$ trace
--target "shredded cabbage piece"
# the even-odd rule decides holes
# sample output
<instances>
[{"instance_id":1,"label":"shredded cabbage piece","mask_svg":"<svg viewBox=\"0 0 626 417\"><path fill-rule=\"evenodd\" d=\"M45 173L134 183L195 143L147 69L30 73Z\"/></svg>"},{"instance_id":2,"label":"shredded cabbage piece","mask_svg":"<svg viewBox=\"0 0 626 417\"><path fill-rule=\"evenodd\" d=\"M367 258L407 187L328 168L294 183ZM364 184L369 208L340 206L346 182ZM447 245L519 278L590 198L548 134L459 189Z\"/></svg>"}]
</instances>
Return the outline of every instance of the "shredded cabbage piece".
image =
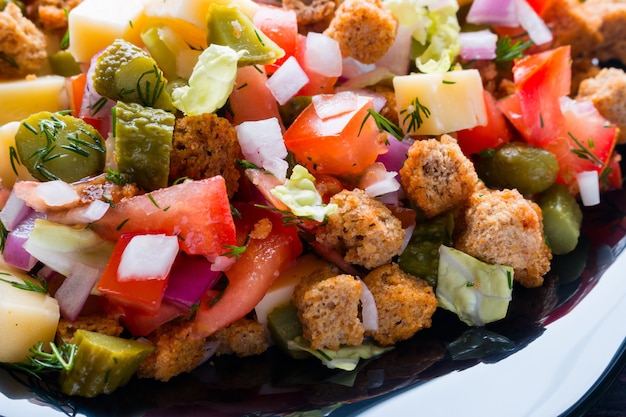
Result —
<instances>
[{"instance_id":1,"label":"shredded cabbage piece","mask_svg":"<svg viewBox=\"0 0 626 417\"><path fill-rule=\"evenodd\" d=\"M319 359L322 363L330 369L340 369L346 371L353 371L357 366L360 359L370 359L379 356L394 348L392 347L380 347L371 342L364 342L360 345L356 346L343 346L336 351L328 349L315 350L311 348L309 342L300 336L288 342L288 348L292 350L299 350L307 352Z\"/></svg>"},{"instance_id":2,"label":"shredded cabbage piece","mask_svg":"<svg viewBox=\"0 0 626 417\"><path fill-rule=\"evenodd\" d=\"M296 165L293 169L291 177L284 184L273 188L270 192L286 205L296 216L311 218L317 221L323 221L326 216L335 212L338 208L336 204L323 204L321 196L315 187L315 178L303 165Z\"/></svg>"},{"instance_id":3,"label":"shredded cabbage piece","mask_svg":"<svg viewBox=\"0 0 626 417\"><path fill-rule=\"evenodd\" d=\"M197 115L205 113L211 113L222 107L226 102L234 86L237 73L237 63L246 51L235 51L227 46L212 44L201 53L189 79L188 85L174 89L172 96L174 106L187 115Z\"/></svg>"},{"instance_id":4,"label":"shredded cabbage piece","mask_svg":"<svg viewBox=\"0 0 626 417\"><path fill-rule=\"evenodd\" d=\"M459 37L460 31L460 26L457 18L458 4L451 4L434 9L429 8L430 0L384 0L383 5L388 9L398 18L399 24L413 28L412 35L414 40L413 55L418 70L425 73L440 73L447 72L455 58L460 52L461 46Z\"/></svg>"}]
</instances>

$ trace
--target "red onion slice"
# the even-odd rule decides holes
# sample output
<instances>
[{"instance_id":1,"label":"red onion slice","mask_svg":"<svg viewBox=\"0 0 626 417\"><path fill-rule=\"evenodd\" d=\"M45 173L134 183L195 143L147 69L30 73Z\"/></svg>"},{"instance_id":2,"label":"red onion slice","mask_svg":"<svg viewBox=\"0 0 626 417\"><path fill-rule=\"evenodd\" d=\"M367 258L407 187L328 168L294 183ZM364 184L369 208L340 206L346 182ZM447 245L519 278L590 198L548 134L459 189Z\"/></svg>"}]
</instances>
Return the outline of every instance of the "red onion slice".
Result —
<instances>
[{"instance_id":1,"label":"red onion slice","mask_svg":"<svg viewBox=\"0 0 626 417\"><path fill-rule=\"evenodd\" d=\"M321 75L328 77L339 77L342 73L342 56L338 41L320 33L310 32L306 35L305 64L309 69Z\"/></svg>"},{"instance_id":2,"label":"red onion slice","mask_svg":"<svg viewBox=\"0 0 626 417\"><path fill-rule=\"evenodd\" d=\"M166 300L183 305L189 308L200 300L204 293L215 285L222 275L222 271L213 271L211 268L212 263L202 256L194 256L181 253L174 263L172 267L168 281L168 285L164 295L164 300Z\"/></svg>"},{"instance_id":3,"label":"red onion slice","mask_svg":"<svg viewBox=\"0 0 626 417\"><path fill-rule=\"evenodd\" d=\"M32 209L26 205L24 201L15 194L12 190L4 206L0 212L0 221L8 231L15 229L32 211Z\"/></svg>"},{"instance_id":4,"label":"red onion slice","mask_svg":"<svg viewBox=\"0 0 626 417\"><path fill-rule=\"evenodd\" d=\"M317 114L322 120L328 119L328 118L354 111L358 108L358 96L354 92L348 91L343 91L335 94L320 94L312 97L312 103Z\"/></svg>"},{"instance_id":5,"label":"red onion slice","mask_svg":"<svg viewBox=\"0 0 626 417\"><path fill-rule=\"evenodd\" d=\"M550 30L542 19L527 2L526 0L516 0L518 18L520 26L525 29L533 43L537 45L543 45L551 42L553 38Z\"/></svg>"},{"instance_id":6,"label":"red onion slice","mask_svg":"<svg viewBox=\"0 0 626 417\"><path fill-rule=\"evenodd\" d=\"M68 320L73 321L78 317L86 301L92 290L98 281L102 273L101 269L91 267L83 264L77 263L58 289L54 296L58 303L62 316Z\"/></svg>"},{"instance_id":7,"label":"red onion slice","mask_svg":"<svg viewBox=\"0 0 626 417\"><path fill-rule=\"evenodd\" d=\"M584 171L576 174L576 179L578 183L582 202L584 206L593 206L600 203L600 190L598 178L598 172L594 169L589 171Z\"/></svg>"},{"instance_id":8,"label":"red onion slice","mask_svg":"<svg viewBox=\"0 0 626 417\"><path fill-rule=\"evenodd\" d=\"M360 299L361 303L362 311L362 315L364 330L374 332L378 331L378 313L374 297L370 290L362 280L361 283L362 290Z\"/></svg>"},{"instance_id":9,"label":"red onion slice","mask_svg":"<svg viewBox=\"0 0 626 417\"><path fill-rule=\"evenodd\" d=\"M486 24L510 27L515 27L519 26L516 4L516 0L474 0L468 12L466 19L468 23L479 24Z\"/></svg>"},{"instance_id":10,"label":"red onion slice","mask_svg":"<svg viewBox=\"0 0 626 417\"><path fill-rule=\"evenodd\" d=\"M163 234L155 234L153 235L138 235L133 237L124 250L117 271L117 279L121 282L140 280L162 280L167 278L179 250L178 236L170 236Z\"/></svg>"},{"instance_id":11,"label":"red onion slice","mask_svg":"<svg viewBox=\"0 0 626 417\"><path fill-rule=\"evenodd\" d=\"M464 32L459 34L459 39L461 43L461 49L460 56L466 60L491 60L496 58L496 51L497 35L486 29L484 30L469 32Z\"/></svg>"},{"instance_id":12,"label":"red onion slice","mask_svg":"<svg viewBox=\"0 0 626 417\"><path fill-rule=\"evenodd\" d=\"M239 143L246 160L274 174L281 182L285 182L288 164L284 159L287 155L287 150L283 139L281 126L276 118L271 118L265 120L244 122L236 126L237 135Z\"/></svg>"}]
</instances>

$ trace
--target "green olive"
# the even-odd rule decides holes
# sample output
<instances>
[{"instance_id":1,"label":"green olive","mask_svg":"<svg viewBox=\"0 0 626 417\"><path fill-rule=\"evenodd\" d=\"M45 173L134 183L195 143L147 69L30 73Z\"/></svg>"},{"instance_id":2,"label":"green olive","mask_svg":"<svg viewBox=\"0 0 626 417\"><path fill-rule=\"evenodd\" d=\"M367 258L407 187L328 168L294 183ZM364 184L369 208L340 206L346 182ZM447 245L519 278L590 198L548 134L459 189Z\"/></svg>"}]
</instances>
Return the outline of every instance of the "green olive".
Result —
<instances>
[{"instance_id":1,"label":"green olive","mask_svg":"<svg viewBox=\"0 0 626 417\"><path fill-rule=\"evenodd\" d=\"M478 157L476 168L479 176L490 188L516 188L524 195L536 194L548 189L556 180L559 168L557 159L550 151L521 142L508 142L493 150L482 152Z\"/></svg>"},{"instance_id":2,"label":"green olive","mask_svg":"<svg viewBox=\"0 0 626 417\"><path fill-rule=\"evenodd\" d=\"M20 160L27 168L31 175L41 181L60 180L68 182L74 182L89 176L98 174L103 171L105 163L105 152L104 140L97 130L81 119L69 115L47 112L39 112L22 121L15 136L16 149Z\"/></svg>"},{"instance_id":3,"label":"green olive","mask_svg":"<svg viewBox=\"0 0 626 417\"><path fill-rule=\"evenodd\" d=\"M538 197L538 203L542 210L543 216L543 226L546 239L553 253L558 255L570 252L576 247L579 238L582 219L582 212L574 196L568 191L567 187L559 183L556 183Z\"/></svg>"}]
</instances>

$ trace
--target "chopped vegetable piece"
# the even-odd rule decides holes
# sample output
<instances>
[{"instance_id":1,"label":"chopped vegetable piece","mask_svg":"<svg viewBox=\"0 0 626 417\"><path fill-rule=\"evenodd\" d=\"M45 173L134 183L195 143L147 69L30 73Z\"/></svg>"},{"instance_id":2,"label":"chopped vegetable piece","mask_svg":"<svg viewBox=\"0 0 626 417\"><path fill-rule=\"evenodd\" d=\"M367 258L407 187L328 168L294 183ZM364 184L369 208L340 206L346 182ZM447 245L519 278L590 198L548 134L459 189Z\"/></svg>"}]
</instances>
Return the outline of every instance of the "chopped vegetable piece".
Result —
<instances>
[{"instance_id":1,"label":"chopped vegetable piece","mask_svg":"<svg viewBox=\"0 0 626 417\"><path fill-rule=\"evenodd\" d=\"M227 46L243 54L239 60L239 66L272 64L278 59L283 57L286 53L277 44L255 26L252 20L243 13L239 7L227 6L212 2L207 13L208 27L207 43Z\"/></svg>"},{"instance_id":2,"label":"chopped vegetable piece","mask_svg":"<svg viewBox=\"0 0 626 417\"><path fill-rule=\"evenodd\" d=\"M73 343L78 346L74 364L71 370L62 372L60 376L61 391L68 395L77 395L85 397L94 397L101 394L108 394L120 387L126 385L137 369L140 364L155 348L151 344L78 329L73 338Z\"/></svg>"},{"instance_id":3,"label":"chopped vegetable piece","mask_svg":"<svg viewBox=\"0 0 626 417\"><path fill-rule=\"evenodd\" d=\"M541 194L538 199L538 203L541 208L543 217L543 226L548 244L553 254L563 254L568 253L576 248L580 234L580 230L582 221L582 212L575 198L567 189L563 184L556 183Z\"/></svg>"},{"instance_id":4,"label":"chopped vegetable piece","mask_svg":"<svg viewBox=\"0 0 626 417\"><path fill-rule=\"evenodd\" d=\"M171 98L165 88L167 81L164 77L155 60L140 48L129 42L118 39L103 51L96 60L94 79L94 87L97 93L110 99L139 104L143 106L158 108L168 111L174 110Z\"/></svg>"},{"instance_id":5,"label":"chopped vegetable piece","mask_svg":"<svg viewBox=\"0 0 626 417\"><path fill-rule=\"evenodd\" d=\"M471 326L482 326L488 323L496 321L505 317L512 297L513 277L513 267L487 264L458 250L442 245L439 250L440 255L438 279L436 294L440 306L457 314L461 321Z\"/></svg>"},{"instance_id":6,"label":"chopped vegetable piece","mask_svg":"<svg viewBox=\"0 0 626 417\"><path fill-rule=\"evenodd\" d=\"M127 104L119 101L114 109L116 122L114 127L116 140L115 144L116 158L119 172L130 176L139 186L149 191L166 187L168 183L170 163L170 157L175 118L173 114L160 109L145 107L135 103Z\"/></svg>"},{"instance_id":7,"label":"chopped vegetable piece","mask_svg":"<svg viewBox=\"0 0 626 417\"><path fill-rule=\"evenodd\" d=\"M99 132L83 120L72 116L44 111L32 115L21 122L15 137L15 143L19 159L28 169L31 174L40 181L61 180L68 182L74 182L102 172L105 162L105 152L104 141Z\"/></svg>"},{"instance_id":8,"label":"chopped vegetable piece","mask_svg":"<svg viewBox=\"0 0 626 417\"><path fill-rule=\"evenodd\" d=\"M277 307L268 314L267 319L267 325L274 343L286 353L296 359L302 359L310 356L307 352L300 350L289 349L288 342L302 336L302 326L298 318L297 309L293 303L289 303L285 305Z\"/></svg>"}]
</instances>

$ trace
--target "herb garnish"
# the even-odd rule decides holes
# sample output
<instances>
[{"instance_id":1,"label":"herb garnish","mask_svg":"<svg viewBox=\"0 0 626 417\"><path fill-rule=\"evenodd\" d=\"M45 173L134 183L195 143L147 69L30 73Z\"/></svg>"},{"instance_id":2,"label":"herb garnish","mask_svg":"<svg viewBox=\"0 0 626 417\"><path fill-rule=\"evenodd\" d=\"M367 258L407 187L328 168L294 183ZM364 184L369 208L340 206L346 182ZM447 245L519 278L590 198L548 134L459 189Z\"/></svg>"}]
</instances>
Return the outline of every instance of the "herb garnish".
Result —
<instances>
[{"instance_id":1,"label":"herb garnish","mask_svg":"<svg viewBox=\"0 0 626 417\"><path fill-rule=\"evenodd\" d=\"M0 61L4 61L5 62L10 66L16 69L19 69L19 65L15 59L3 53L0 53Z\"/></svg>"},{"instance_id":2,"label":"herb garnish","mask_svg":"<svg viewBox=\"0 0 626 417\"><path fill-rule=\"evenodd\" d=\"M590 151L595 148L595 143L592 138L587 140L588 147L586 147L570 132L567 133L573 141L578 147L580 149L573 149L570 151L579 157L579 158L587 160L596 165L602 167L606 164Z\"/></svg>"},{"instance_id":3,"label":"herb garnish","mask_svg":"<svg viewBox=\"0 0 626 417\"><path fill-rule=\"evenodd\" d=\"M230 250L222 254L222 256L225 256L229 258L238 258L244 253L247 248L246 244L242 246L230 245L224 245L223 247L227 249L229 249Z\"/></svg>"},{"instance_id":4,"label":"herb garnish","mask_svg":"<svg viewBox=\"0 0 626 417\"><path fill-rule=\"evenodd\" d=\"M155 64L152 70L147 71L142 74L137 81L137 93L144 106L152 107L156 104L158 99L165 88L165 82L161 72ZM154 76L154 86L152 85L149 76ZM143 80L145 76L147 80Z\"/></svg>"},{"instance_id":5,"label":"herb garnish","mask_svg":"<svg viewBox=\"0 0 626 417\"><path fill-rule=\"evenodd\" d=\"M41 379L41 372L60 371L64 370L67 371L71 370L74 364L75 357L77 350L77 345L65 342L58 346L54 342L49 342L50 354L44 350L44 342L41 341L29 349L30 354L27 358L29 362L17 363L7 363L2 365L28 373L38 379Z\"/></svg>"},{"instance_id":6,"label":"herb garnish","mask_svg":"<svg viewBox=\"0 0 626 417\"><path fill-rule=\"evenodd\" d=\"M407 108L400 111L400 115L404 115L403 123L408 125L407 131L414 131L420 128L424 121L421 115L422 112L425 118L429 117L431 113L427 107L420 103L419 98L415 97Z\"/></svg>"},{"instance_id":7,"label":"herb garnish","mask_svg":"<svg viewBox=\"0 0 626 417\"><path fill-rule=\"evenodd\" d=\"M495 62L507 62L523 57L525 52L532 44L532 40L523 41L519 41L513 42L510 36L506 35L498 37L496 44L496 55Z\"/></svg>"},{"instance_id":8,"label":"herb garnish","mask_svg":"<svg viewBox=\"0 0 626 417\"><path fill-rule=\"evenodd\" d=\"M365 117L362 122L357 136L359 136L367 120L371 117L373 118L379 130L388 132L398 140L401 141L403 140L403 133L400 127L399 127L388 119L383 116L374 109L368 108L366 117Z\"/></svg>"},{"instance_id":9,"label":"herb garnish","mask_svg":"<svg viewBox=\"0 0 626 417\"><path fill-rule=\"evenodd\" d=\"M60 48L63 50L68 48L69 46L70 37L69 32L69 26L68 24L68 28L64 34L62 39L60 43ZM67 8L63 8L63 10L65 17L66 22L70 21L69 20L69 12Z\"/></svg>"},{"instance_id":10,"label":"herb garnish","mask_svg":"<svg viewBox=\"0 0 626 417\"><path fill-rule=\"evenodd\" d=\"M47 294L48 292L46 281L42 280L37 280L37 283L30 280L25 280L22 282L14 281L0 277L0 281L7 283L16 288L21 290L34 292L39 293ZM4 272L0 272L0 275L11 276L10 274Z\"/></svg>"}]
</instances>

